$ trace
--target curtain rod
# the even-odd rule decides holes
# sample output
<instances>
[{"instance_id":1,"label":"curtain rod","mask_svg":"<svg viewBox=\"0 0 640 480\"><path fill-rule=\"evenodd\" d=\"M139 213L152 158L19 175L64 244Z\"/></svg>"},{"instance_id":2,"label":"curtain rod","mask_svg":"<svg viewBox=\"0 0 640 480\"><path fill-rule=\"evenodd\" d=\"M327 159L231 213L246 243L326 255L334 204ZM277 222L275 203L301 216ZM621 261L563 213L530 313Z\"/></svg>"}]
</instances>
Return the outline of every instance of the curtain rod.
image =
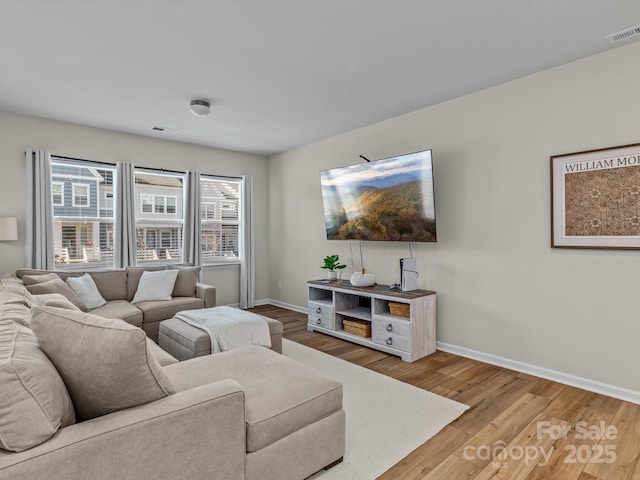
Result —
<instances>
[{"instance_id":1,"label":"curtain rod","mask_svg":"<svg viewBox=\"0 0 640 480\"><path fill-rule=\"evenodd\" d=\"M52 154L51 156L59 159L83 162L92 163L102 165L116 166L116 163L93 160L89 160L65 156ZM161 168L153 167L139 167L135 166L136 169L168 173L177 174L186 174L186 171L173 170ZM208 177L222 178L235 179L242 179L242 176L235 176L221 175L201 173L201 176Z\"/></svg>"},{"instance_id":2,"label":"curtain rod","mask_svg":"<svg viewBox=\"0 0 640 480\"><path fill-rule=\"evenodd\" d=\"M234 176L222 175L210 174L202 173L200 175L203 177L226 178L225 179L241 180L242 178L242 176Z\"/></svg>"},{"instance_id":3,"label":"curtain rod","mask_svg":"<svg viewBox=\"0 0 640 480\"><path fill-rule=\"evenodd\" d=\"M152 167L141 167L135 166L136 169L152 171L167 173L176 174L186 174L186 171L182 171L166 169L162 168Z\"/></svg>"},{"instance_id":4,"label":"curtain rod","mask_svg":"<svg viewBox=\"0 0 640 480\"><path fill-rule=\"evenodd\" d=\"M96 164L112 166L116 166L116 163L100 161L83 159L52 154L51 153L51 157L65 160L69 160L74 161L91 163Z\"/></svg>"}]
</instances>

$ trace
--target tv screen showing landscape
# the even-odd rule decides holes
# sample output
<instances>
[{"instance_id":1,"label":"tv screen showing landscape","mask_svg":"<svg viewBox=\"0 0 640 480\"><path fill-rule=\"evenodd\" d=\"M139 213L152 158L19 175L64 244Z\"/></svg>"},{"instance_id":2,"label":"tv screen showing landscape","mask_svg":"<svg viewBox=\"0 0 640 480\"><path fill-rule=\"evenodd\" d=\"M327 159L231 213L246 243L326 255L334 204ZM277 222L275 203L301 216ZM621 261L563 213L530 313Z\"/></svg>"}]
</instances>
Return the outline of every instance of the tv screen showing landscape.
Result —
<instances>
[{"instance_id":1,"label":"tv screen showing landscape","mask_svg":"<svg viewBox=\"0 0 640 480\"><path fill-rule=\"evenodd\" d=\"M381 160L328 170L320 172L327 238L331 240L348 240L352 239L365 240L423 242L436 242L436 228L431 149Z\"/></svg>"}]
</instances>

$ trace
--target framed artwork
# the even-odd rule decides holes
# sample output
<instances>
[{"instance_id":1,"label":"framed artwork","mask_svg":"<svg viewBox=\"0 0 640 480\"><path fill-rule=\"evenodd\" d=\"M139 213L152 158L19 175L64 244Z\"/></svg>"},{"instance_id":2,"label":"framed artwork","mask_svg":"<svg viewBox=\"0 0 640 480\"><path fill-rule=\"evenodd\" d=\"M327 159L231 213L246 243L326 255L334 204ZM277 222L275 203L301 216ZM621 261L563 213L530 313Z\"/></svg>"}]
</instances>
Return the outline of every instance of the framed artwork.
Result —
<instances>
[{"instance_id":1,"label":"framed artwork","mask_svg":"<svg viewBox=\"0 0 640 480\"><path fill-rule=\"evenodd\" d=\"M550 159L551 167L551 246L562 248L640 249L640 144L622 146L553 156Z\"/></svg>"}]
</instances>

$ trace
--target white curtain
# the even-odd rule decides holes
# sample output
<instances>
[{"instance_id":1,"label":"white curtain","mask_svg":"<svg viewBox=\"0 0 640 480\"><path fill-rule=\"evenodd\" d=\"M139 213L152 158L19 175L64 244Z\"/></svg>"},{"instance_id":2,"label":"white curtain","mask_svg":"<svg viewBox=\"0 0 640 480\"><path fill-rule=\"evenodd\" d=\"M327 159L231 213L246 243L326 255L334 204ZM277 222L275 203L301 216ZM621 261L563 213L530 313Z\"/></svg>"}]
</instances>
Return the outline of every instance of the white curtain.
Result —
<instances>
[{"instance_id":1,"label":"white curtain","mask_svg":"<svg viewBox=\"0 0 640 480\"><path fill-rule=\"evenodd\" d=\"M185 197L186 201L184 228L184 261L196 266L201 264L201 230L200 207L200 172L196 170L186 172L186 193Z\"/></svg>"},{"instance_id":2,"label":"white curtain","mask_svg":"<svg viewBox=\"0 0 640 480\"><path fill-rule=\"evenodd\" d=\"M135 183L134 164L125 162L118 162L116 166L115 222L114 243L114 267L119 268L123 268L136 265L136 240L135 217Z\"/></svg>"},{"instance_id":3,"label":"white curtain","mask_svg":"<svg viewBox=\"0 0 640 480\"><path fill-rule=\"evenodd\" d=\"M249 176L243 176L242 187L242 216L244 228L241 229L240 242L240 246L243 260L241 264L240 279L240 304L241 308L251 308L255 306L255 256L254 233L253 192L253 178Z\"/></svg>"},{"instance_id":4,"label":"white curtain","mask_svg":"<svg viewBox=\"0 0 640 480\"><path fill-rule=\"evenodd\" d=\"M53 217L50 152L42 150L27 150L25 158L26 168L26 267L31 268L53 270L55 263L53 224Z\"/></svg>"}]
</instances>

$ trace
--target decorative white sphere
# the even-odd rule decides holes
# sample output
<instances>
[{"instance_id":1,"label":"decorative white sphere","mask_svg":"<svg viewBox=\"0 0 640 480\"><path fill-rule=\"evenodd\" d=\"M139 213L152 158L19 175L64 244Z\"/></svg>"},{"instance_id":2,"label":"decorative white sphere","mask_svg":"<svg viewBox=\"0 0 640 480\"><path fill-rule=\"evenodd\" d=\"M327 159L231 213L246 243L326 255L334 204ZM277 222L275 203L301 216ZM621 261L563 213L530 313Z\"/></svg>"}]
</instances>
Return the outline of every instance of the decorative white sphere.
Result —
<instances>
[{"instance_id":1,"label":"decorative white sphere","mask_svg":"<svg viewBox=\"0 0 640 480\"><path fill-rule=\"evenodd\" d=\"M351 284L357 287L366 287L374 285L376 283L375 278L371 273L365 273L364 268L362 272L356 272L351 275L350 280Z\"/></svg>"}]
</instances>

